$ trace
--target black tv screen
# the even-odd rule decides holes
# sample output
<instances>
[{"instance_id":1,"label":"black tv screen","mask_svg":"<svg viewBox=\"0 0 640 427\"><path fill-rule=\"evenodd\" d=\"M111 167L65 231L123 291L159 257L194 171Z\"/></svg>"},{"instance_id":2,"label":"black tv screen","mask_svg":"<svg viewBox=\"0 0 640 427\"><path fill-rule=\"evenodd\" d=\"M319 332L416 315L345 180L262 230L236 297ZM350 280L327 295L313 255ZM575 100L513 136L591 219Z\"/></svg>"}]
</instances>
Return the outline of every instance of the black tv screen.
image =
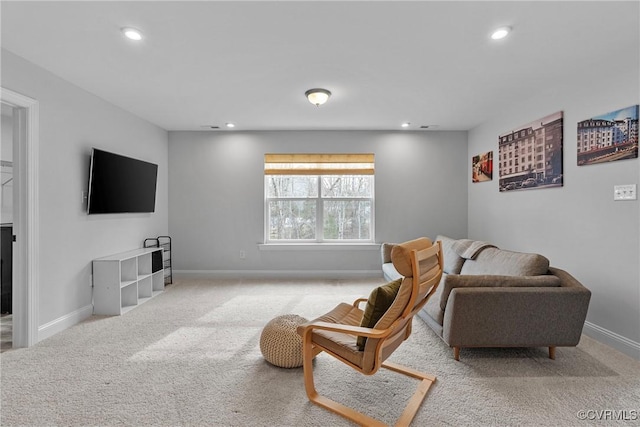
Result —
<instances>
[{"instance_id":1,"label":"black tv screen","mask_svg":"<svg viewBox=\"0 0 640 427\"><path fill-rule=\"evenodd\" d=\"M93 148L91 159L88 201L88 214L129 213L149 213L155 211L155 206L157 175L158 165Z\"/></svg>"}]
</instances>

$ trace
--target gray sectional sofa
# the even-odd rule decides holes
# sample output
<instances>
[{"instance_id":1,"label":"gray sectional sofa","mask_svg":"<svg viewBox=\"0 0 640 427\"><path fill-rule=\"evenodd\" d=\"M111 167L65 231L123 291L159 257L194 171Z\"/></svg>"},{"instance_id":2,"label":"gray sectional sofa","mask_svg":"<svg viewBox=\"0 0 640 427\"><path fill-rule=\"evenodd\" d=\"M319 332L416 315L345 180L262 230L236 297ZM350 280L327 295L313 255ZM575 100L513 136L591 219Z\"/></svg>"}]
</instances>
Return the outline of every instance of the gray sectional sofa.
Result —
<instances>
[{"instance_id":1,"label":"gray sectional sofa","mask_svg":"<svg viewBox=\"0 0 640 427\"><path fill-rule=\"evenodd\" d=\"M418 315L454 350L454 359L459 360L460 349L467 347L549 347L549 358L554 359L556 346L574 346L579 343L589 304L591 292L565 271L549 266L549 260L543 255L502 250L489 243L464 239L456 240L441 235L435 239L442 241L444 256L444 274L436 292ZM389 260L393 243L382 243L381 250L383 275L390 281L401 277Z\"/></svg>"}]
</instances>

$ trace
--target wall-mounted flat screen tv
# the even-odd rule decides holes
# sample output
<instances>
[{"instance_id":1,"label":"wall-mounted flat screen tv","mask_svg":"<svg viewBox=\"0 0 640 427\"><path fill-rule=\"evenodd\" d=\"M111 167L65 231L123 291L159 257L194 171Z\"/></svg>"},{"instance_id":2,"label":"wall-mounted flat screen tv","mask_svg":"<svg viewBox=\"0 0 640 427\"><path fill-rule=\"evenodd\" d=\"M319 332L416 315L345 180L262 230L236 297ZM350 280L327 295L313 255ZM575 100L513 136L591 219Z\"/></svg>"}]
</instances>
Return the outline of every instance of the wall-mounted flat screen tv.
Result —
<instances>
[{"instance_id":1,"label":"wall-mounted flat screen tv","mask_svg":"<svg viewBox=\"0 0 640 427\"><path fill-rule=\"evenodd\" d=\"M88 198L88 214L133 213L149 213L155 211L157 175L158 165L151 163L93 148L91 157L90 176Z\"/></svg>"}]
</instances>

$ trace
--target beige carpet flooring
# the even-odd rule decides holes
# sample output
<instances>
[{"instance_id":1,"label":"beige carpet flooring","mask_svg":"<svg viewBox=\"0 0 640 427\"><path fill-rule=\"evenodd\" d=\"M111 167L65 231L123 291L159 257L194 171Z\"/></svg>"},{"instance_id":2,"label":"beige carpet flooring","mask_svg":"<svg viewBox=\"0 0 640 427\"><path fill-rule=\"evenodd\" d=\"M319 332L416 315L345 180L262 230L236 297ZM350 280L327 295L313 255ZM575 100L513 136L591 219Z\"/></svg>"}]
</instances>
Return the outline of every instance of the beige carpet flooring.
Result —
<instances>
[{"instance_id":1,"label":"beige carpet flooring","mask_svg":"<svg viewBox=\"0 0 640 427\"><path fill-rule=\"evenodd\" d=\"M0 426L350 426L349 422L308 402L304 391L302 369L285 369L272 366L263 359L258 345L262 327L275 316L292 312L311 319L339 303L367 295L382 279L338 281L290 280L280 281L183 279L168 287L163 294L120 317L93 317L30 348L9 350L0 355L1 406ZM520 349L462 349L460 363L453 360L451 350L420 320L416 318L412 335L390 359L438 377L414 421L414 426L541 426L640 425L640 363L585 336L577 348L558 348L556 361L548 359L546 348ZM415 388L416 381L385 371L367 378L323 354L314 361L318 391L392 425Z\"/></svg>"}]
</instances>

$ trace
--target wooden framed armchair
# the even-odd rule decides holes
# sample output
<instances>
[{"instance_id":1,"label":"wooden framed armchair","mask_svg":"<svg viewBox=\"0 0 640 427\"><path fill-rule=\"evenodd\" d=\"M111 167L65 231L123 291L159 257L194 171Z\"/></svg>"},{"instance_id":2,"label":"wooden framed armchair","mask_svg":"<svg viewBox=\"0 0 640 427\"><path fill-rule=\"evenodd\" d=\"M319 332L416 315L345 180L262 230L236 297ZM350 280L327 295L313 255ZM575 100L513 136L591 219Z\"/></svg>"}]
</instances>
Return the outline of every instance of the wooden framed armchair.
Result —
<instances>
[{"instance_id":1,"label":"wooden framed armchair","mask_svg":"<svg viewBox=\"0 0 640 427\"><path fill-rule=\"evenodd\" d=\"M440 242L433 243L426 237L396 245L392 252L392 262L404 278L373 291L369 299L358 299L352 304L341 303L330 312L314 320L299 326L297 330L303 340L303 362L305 389L309 400L361 425L372 426L385 426L381 422L339 403L318 394L314 385L313 368L313 359L318 353L325 352L366 376L374 374L382 367L419 380L420 384L401 415L396 426L406 426L410 424L424 399L429 388L437 378L385 360L410 336L412 318L420 310L435 291L441 279L443 268L443 256ZM379 294L393 292L394 284L397 292L389 298L388 308L375 307ZM363 318L375 324L369 327L363 326ZM366 300L367 306L364 311L358 306ZM373 313L373 319L368 318Z\"/></svg>"}]
</instances>

